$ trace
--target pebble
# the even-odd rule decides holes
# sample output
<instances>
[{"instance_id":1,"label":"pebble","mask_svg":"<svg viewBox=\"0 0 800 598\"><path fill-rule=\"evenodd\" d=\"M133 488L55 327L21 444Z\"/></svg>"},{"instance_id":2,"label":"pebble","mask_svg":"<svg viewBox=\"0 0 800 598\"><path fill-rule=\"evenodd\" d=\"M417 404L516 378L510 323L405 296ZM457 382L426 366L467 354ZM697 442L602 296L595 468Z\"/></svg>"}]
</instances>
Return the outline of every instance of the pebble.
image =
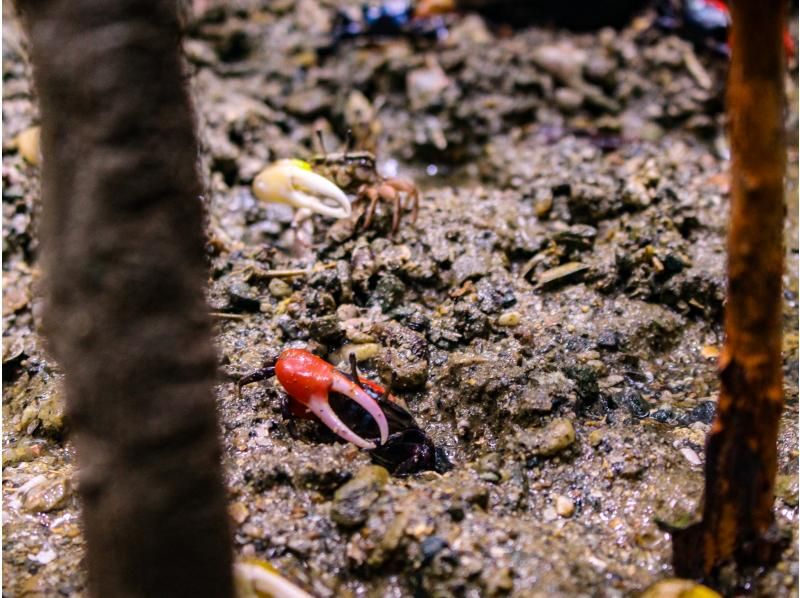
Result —
<instances>
[{"instance_id":1,"label":"pebble","mask_svg":"<svg viewBox=\"0 0 800 598\"><path fill-rule=\"evenodd\" d=\"M575 508L574 502L571 498L561 495L557 495L555 501L555 509L557 514L562 517L567 518L571 517L573 515Z\"/></svg>"},{"instance_id":2,"label":"pebble","mask_svg":"<svg viewBox=\"0 0 800 598\"><path fill-rule=\"evenodd\" d=\"M291 295L293 291L289 284L279 278L271 278L268 288L271 295L276 298L281 299L285 298Z\"/></svg>"},{"instance_id":3,"label":"pebble","mask_svg":"<svg viewBox=\"0 0 800 598\"><path fill-rule=\"evenodd\" d=\"M45 565L49 563L55 559L57 555L55 551L48 547L41 549L37 554L30 557L30 561L31 560L40 564Z\"/></svg>"},{"instance_id":4,"label":"pebble","mask_svg":"<svg viewBox=\"0 0 800 598\"><path fill-rule=\"evenodd\" d=\"M591 432L588 437L588 441L591 446L595 448L600 445L605 436L605 430L601 428Z\"/></svg>"},{"instance_id":5,"label":"pebble","mask_svg":"<svg viewBox=\"0 0 800 598\"><path fill-rule=\"evenodd\" d=\"M587 59L587 53L571 44L567 43L557 43L559 44L543 45L539 46L529 53L531 60L541 68L564 82L570 82L581 80L581 71Z\"/></svg>"},{"instance_id":6,"label":"pebble","mask_svg":"<svg viewBox=\"0 0 800 598\"><path fill-rule=\"evenodd\" d=\"M71 486L69 481L65 478L59 478L53 479L42 476L32 480L19 489L23 494L22 505L25 510L31 512L49 512L63 508L71 494Z\"/></svg>"},{"instance_id":7,"label":"pebble","mask_svg":"<svg viewBox=\"0 0 800 598\"><path fill-rule=\"evenodd\" d=\"M798 506L798 479L796 474L780 474L776 477L775 490L775 494L779 497L788 505L794 507Z\"/></svg>"},{"instance_id":8,"label":"pebble","mask_svg":"<svg viewBox=\"0 0 800 598\"><path fill-rule=\"evenodd\" d=\"M331 513L331 519L340 526L350 528L359 526L366 521L371 507L379 497L382 490L389 480L389 472L384 468L377 465L371 465L362 468L356 474L354 478L335 491Z\"/></svg>"},{"instance_id":9,"label":"pebble","mask_svg":"<svg viewBox=\"0 0 800 598\"><path fill-rule=\"evenodd\" d=\"M509 311L500 315L497 320L497 325L505 327L516 327L520 323L522 315L517 311Z\"/></svg>"},{"instance_id":10,"label":"pebble","mask_svg":"<svg viewBox=\"0 0 800 598\"><path fill-rule=\"evenodd\" d=\"M34 460L41 456L43 454L42 445L38 444L8 448L3 451L2 460L2 465L3 467L16 465L17 464Z\"/></svg>"},{"instance_id":11,"label":"pebble","mask_svg":"<svg viewBox=\"0 0 800 598\"><path fill-rule=\"evenodd\" d=\"M624 377L619 375L610 375L597 381L600 388L610 388L618 386L624 382Z\"/></svg>"},{"instance_id":12,"label":"pebble","mask_svg":"<svg viewBox=\"0 0 800 598\"><path fill-rule=\"evenodd\" d=\"M410 516L408 511L400 511L395 514L395 516L387 526L384 534L379 543L368 557L367 564L374 567L382 564L392 553L397 548L405 533L409 520Z\"/></svg>"},{"instance_id":13,"label":"pebble","mask_svg":"<svg viewBox=\"0 0 800 598\"><path fill-rule=\"evenodd\" d=\"M706 345L702 347L700 352L702 356L707 359L713 359L718 358L720 354L720 349L716 346L710 345Z\"/></svg>"},{"instance_id":14,"label":"pebble","mask_svg":"<svg viewBox=\"0 0 800 598\"><path fill-rule=\"evenodd\" d=\"M399 389L412 389L424 387L428 377L428 349L425 337L414 331L396 322L390 321L381 328L381 337L384 345L378 353L376 365L383 380L391 382L393 387Z\"/></svg>"},{"instance_id":15,"label":"pebble","mask_svg":"<svg viewBox=\"0 0 800 598\"><path fill-rule=\"evenodd\" d=\"M533 430L525 430L519 433L517 437L519 442L531 455L540 456L552 456L572 445L576 437L574 428L571 420L564 418L560 418L552 421L545 427Z\"/></svg>"},{"instance_id":16,"label":"pebble","mask_svg":"<svg viewBox=\"0 0 800 598\"><path fill-rule=\"evenodd\" d=\"M556 105L565 113L572 113L577 111L583 103L585 97L578 91L568 87L563 87L556 90L554 97Z\"/></svg>"},{"instance_id":17,"label":"pebble","mask_svg":"<svg viewBox=\"0 0 800 598\"><path fill-rule=\"evenodd\" d=\"M462 253L453 263L451 269L453 277L453 284L460 286L467 280L480 278L487 274L492 268L492 258L489 252Z\"/></svg>"},{"instance_id":18,"label":"pebble","mask_svg":"<svg viewBox=\"0 0 800 598\"><path fill-rule=\"evenodd\" d=\"M552 209L553 205L553 195L550 189L541 189L537 191L534 203L534 210L537 218L542 219L547 217Z\"/></svg>"},{"instance_id":19,"label":"pebble","mask_svg":"<svg viewBox=\"0 0 800 598\"><path fill-rule=\"evenodd\" d=\"M703 464L701 459L694 450L688 447L680 448L680 452L685 459L693 466L699 466Z\"/></svg>"},{"instance_id":20,"label":"pebble","mask_svg":"<svg viewBox=\"0 0 800 598\"><path fill-rule=\"evenodd\" d=\"M350 343L342 346L337 355L340 361L346 363L349 361L349 355L351 354L355 355L356 361L359 363L370 360L377 355L381 348L381 345L377 343L366 343L360 344Z\"/></svg>"},{"instance_id":21,"label":"pebble","mask_svg":"<svg viewBox=\"0 0 800 598\"><path fill-rule=\"evenodd\" d=\"M440 552L448 546L447 541L436 535L425 538L420 544L420 549L423 559L423 564L427 564Z\"/></svg>"},{"instance_id":22,"label":"pebble","mask_svg":"<svg viewBox=\"0 0 800 598\"><path fill-rule=\"evenodd\" d=\"M246 520L249 515L249 511L246 505L240 502L229 504L228 511L234 522L238 524L242 524Z\"/></svg>"}]
</instances>

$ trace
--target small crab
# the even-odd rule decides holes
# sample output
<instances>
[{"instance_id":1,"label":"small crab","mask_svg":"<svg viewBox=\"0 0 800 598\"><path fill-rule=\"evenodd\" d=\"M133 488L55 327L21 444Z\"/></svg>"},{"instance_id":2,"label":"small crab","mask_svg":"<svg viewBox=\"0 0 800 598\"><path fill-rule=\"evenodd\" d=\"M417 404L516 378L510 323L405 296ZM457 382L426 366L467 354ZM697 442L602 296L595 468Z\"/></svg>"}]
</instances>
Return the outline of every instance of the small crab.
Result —
<instances>
[{"instance_id":1,"label":"small crab","mask_svg":"<svg viewBox=\"0 0 800 598\"><path fill-rule=\"evenodd\" d=\"M424 470L444 471L451 466L446 456L418 426L409 412L381 386L358 375L354 355L350 356L351 375L340 372L334 366L309 352L301 349L287 349L281 353L274 365L268 365L240 379L237 386L239 393L244 385L275 376L288 394L282 408L285 419L316 417L336 435L370 452L373 462L383 466L397 476Z\"/></svg>"},{"instance_id":2,"label":"small crab","mask_svg":"<svg viewBox=\"0 0 800 598\"><path fill-rule=\"evenodd\" d=\"M416 221L419 204L419 193L417 187L409 180L393 177L383 177L378 173L374 154L367 151L349 151L350 137L349 131L344 151L328 153L325 149L321 133L318 129L317 135L322 153L311 156L310 163L313 170L333 182L344 190L356 194L356 200L365 199L369 201L364 213L364 219L361 229L365 230L369 228L375 213L378 201L382 199L393 204L393 213L391 235L395 234L399 228L401 205L401 195L406 195L408 203L406 209L412 210L412 222Z\"/></svg>"}]
</instances>

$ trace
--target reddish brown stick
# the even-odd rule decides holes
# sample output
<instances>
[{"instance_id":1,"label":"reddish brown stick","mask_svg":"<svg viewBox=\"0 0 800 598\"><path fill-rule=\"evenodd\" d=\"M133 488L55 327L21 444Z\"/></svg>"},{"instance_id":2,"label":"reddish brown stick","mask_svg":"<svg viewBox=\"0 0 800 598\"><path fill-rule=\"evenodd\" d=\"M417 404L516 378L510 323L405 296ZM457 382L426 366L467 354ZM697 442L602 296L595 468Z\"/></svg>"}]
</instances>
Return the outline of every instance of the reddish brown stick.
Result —
<instances>
[{"instance_id":1,"label":"reddish brown stick","mask_svg":"<svg viewBox=\"0 0 800 598\"><path fill-rule=\"evenodd\" d=\"M176 2L149 0L19 0L29 29L42 124L43 176L42 261L47 277L46 325L51 346L66 375L66 401L78 458L89 594L96 597L232 596L231 546L212 386L216 365L203 289L206 280L196 143L189 100L180 61L180 40Z\"/></svg>"},{"instance_id":2,"label":"reddish brown stick","mask_svg":"<svg viewBox=\"0 0 800 598\"><path fill-rule=\"evenodd\" d=\"M783 125L784 95L783 35L786 5L785 0L739 0L732 2L732 59L728 85L728 109L732 155L731 176L731 216L728 243L728 298L725 318L726 342L719 361L721 385L717 414L710 433L707 447L706 480L702 522L675 535L673 540L675 569L679 575L712 577L721 565L733 561L740 569L767 563L776 557L777 544L773 539L773 508L779 419L783 404L781 348L784 192L783 183L786 155Z\"/></svg>"}]
</instances>

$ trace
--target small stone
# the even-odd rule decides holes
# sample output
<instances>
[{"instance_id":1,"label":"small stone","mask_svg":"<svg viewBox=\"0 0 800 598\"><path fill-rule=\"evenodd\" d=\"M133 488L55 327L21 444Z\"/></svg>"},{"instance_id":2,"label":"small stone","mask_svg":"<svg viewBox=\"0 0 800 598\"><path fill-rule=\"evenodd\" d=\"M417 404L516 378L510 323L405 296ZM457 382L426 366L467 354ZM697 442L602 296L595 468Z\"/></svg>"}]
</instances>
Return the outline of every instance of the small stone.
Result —
<instances>
[{"instance_id":1,"label":"small stone","mask_svg":"<svg viewBox=\"0 0 800 598\"><path fill-rule=\"evenodd\" d=\"M618 386L624 382L624 377L620 375L610 375L597 381L599 388L612 388Z\"/></svg>"},{"instance_id":2,"label":"small stone","mask_svg":"<svg viewBox=\"0 0 800 598\"><path fill-rule=\"evenodd\" d=\"M453 284L459 286L468 280L474 279L478 279L484 276L491 270L492 266L491 255L487 252L480 252L476 253L465 253L456 258L452 265L451 269L453 276Z\"/></svg>"},{"instance_id":3,"label":"small stone","mask_svg":"<svg viewBox=\"0 0 800 598\"><path fill-rule=\"evenodd\" d=\"M615 351L620 348L621 340L621 335L615 331L605 330L598 335L597 343L598 347L611 351Z\"/></svg>"},{"instance_id":4,"label":"small stone","mask_svg":"<svg viewBox=\"0 0 800 598\"><path fill-rule=\"evenodd\" d=\"M545 381L545 386L540 386L528 385L518 393L514 393L515 399L511 412L514 416L523 418L532 414L549 413L553 407L553 396L558 393L552 386ZM546 377L542 377L543 382Z\"/></svg>"},{"instance_id":5,"label":"small stone","mask_svg":"<svg viewBox=\"0 0 800 598\"><path fill-rule=\"evenodd\" d=\"M341 325L338 318L335 314L330 314L322 317L314 318L311 322L309 329L309 334L311 338L323 343L331 343L339 340L343 334Z\"/></svg>"},{"instance_id":6,"label":"small stone","mask_svg":"<svg viewBox=\"0 0 800 598\"><path fill-rule=\"evenodd\" d=\"M41 423L39 432L44 435L55 437L61 436L65 429L66 422L65 417L65 401L60 389L43 397L40 402L37 416Z\"/></svg>"},{"instance_id":7,"label":"small stone","mask_svg":"<svg viewBox=\"0 0 800 598\"><path fill-rule=\"evenodd\" d=\"M65 506L71 494L71 485L68 479L64 478L57 478L53 479L43 476L36 478L21 488L23 492L22 506L26 511L33 512L48 512L60 509Z\"/></svg>"},{"instance_id":8,"label":"small stone","mask_svg":"<svg viewBox=\"0 0 800 598\"><path fill-rule=\"evenodd\" d=\"M30 561L31 560L40 564L45 565L51 562L55 559L57 555L55 551L51 548L45 547L36 554L30 557Z\"/></svg>"},{"instance_id":9,"label":"small stone","mask_svg":"<svg viewBox=\"0 0 800 598\"><path fill-rule=\"evenodd\" d=\"M795 508L798 504L798 479L797 475L787 474L780 474L776 477L775 488L775 494L780 498L788 505Z\"/></svg>"},{"instance_id":10,"label":"small stone","mask_svg":"<svg viewBox=\"0 0 800 598\"><path fill-rule=\"evenodd\" d=\"M408 525L410 516L408 511L401 511L396 513L394 519L387 525L385 533L381 539L379 544L368 557L367 562L370 566L377 566L381 564L396 550L405 534L407 524Z\"/></svg>"},{"instance_id":11,"label":"small stone","mask_svg":"<svg viewBox=\"0 0 800 598\"><path fill-rule=\"evenodd\" d=\"M4 450L2 456L2 467L17 465L19 463L33 461L43 454L42 445L38 444L16 447L11 447Z\"/></svg>"},{"instance_id":12,"label":"small stone","mask_svg":"<svg viewBox=\"0 0 800 598\"><path fill-rule=\"evenodd\" d=\"M581 71L587 59L587 52L565 42L551 45L540 45L530 52L530 57L533 62L545 71L555 76L563 82L581 81Z\"/></svg>"},{"instance_id":13,"label":"small stone","mask_svg":"<svg viewBox=\"0 0 800 598\"><path fill-rule=\"evenodd\" d=\"M517 439L524 449L532 455L537 456L552 456L572 445L576 437L574 428L571 420L564 418L560 418L550 422L546 427L533 430L524 430L518 434Z\"/></svg>"},{"instance_id":14,"label":"small stone","mask_svg":"<svg viewBox=\"0 0 800 598\"><path fill-rule=\"evenodd\" d=\"M509 311L500 315L497 320L497 325L505 327L516 327L520 323L522 315L517 311Z\"/></svg>"},{"instance_id":15,"label":"small stone","mask_svg":"<svg viewBox=\"0 0 800 598\"><path fill-rule=\"evenodd\" d=\"M501 467L502 463L502 456L498 453L489 453L479 459L477 466L477 471L481 474L490 473L497 474Z\"/></svg>"},{"instance_id":16,"label":"small stone","mask_svg":"<svg viewBox=\"0 0 800 598\"><path fill-rule=\"evenodd\" d=\"M356 474L354 478L335 491L331 513L331 519L342 527L352 528L363 524L367 519L371 507L379 497L382 490L389 480L389 472L384 468L375 464L361 468Z\"/></svg>"},{"instance_id":17,"label":"small stone","mask_svg":"<svg viewBox=\"0 0 800 598\"><path fill-rule=\"evenodd\" d=\"M342 346L338 353L339 361L346 363L348 363L350 354L354 355L358 363L364 362L376 356L380 350L381 345L377 343L370 343L356 344L350 343Z\"/></svg>"},{"instance_id":18,"label":"small stone","mask_svg":"<svg viewBox=\"0 0 800 598\"><path fill-rule=\"evenodd\" d=\"M249 515L249 511L246 505L240 502L229 504L228 511L232 519L238 524L242 524L246 520Z\"/></svg>"},{"instance_id":19,"label":"small stone","mask_svg":"<svg viewBox=\"0 0 800 598\"><path fill-rule=\"evenodd\" d=\"M605 436L605 430L601 428L593 431L589 434L588 439L589 444L594 448L600 445L603 440Z\"/></svg>"},{"instance_id":20,"label":"small stone","mask_svg":"<svg viewBox=\"0 0 800 598\"><path fill-rule=\"evenodd\" d=\"M428 377L428 363L429 359L427 342L424 336L394 321L390 321L381 327L380 332L383 344L376 359L376 364L382 379L391 383L394 388L409 390L423 387Z\"/></svg>"},{"instance_id":21,"label":"small stone","mask_svg":"<svg viewBox=\"0 0 800 598\"><path fill-rule=\"evenodd\" d=\"M388 273L381 276L377 281L374 292L371 298L371 303L379 305L383 312L387 312L402 301L406 288L402 280L398 277Z\"/></svg>"},{"instance_id":22,"label":"small stone","mask_svg":"<svg viewBox=\"0 0 800 598\"><path fill-rule=\"evenodd\" d=\"M552 210L553 204L553 195L551 189L543 189L538 191L537 191L534 203L534 210L537 218L541 220L546 218Z\"/></svg>"},{"instance_id":23,"label":"small stone","mask_svg":"<svg viewBox=\"0 0 800 598\"><path fill-rule=\"evenodd\" d=\"M574 113L580 108L584 100L584 96L578 91L572 88L567 87L563 87L556 90L554 97L556 105L565 113Z\"/></svg>"},{"instance_id":24,"label":"small stone","mask_svg":"<svg viewBox=\"0 0 800 598\"><path fill-rule=\"evenodd\" d=\"M700 352L702 356L707 359L714 359L719 357L720 351L718 347L711 345L707 345L702 347Z\"/></svg>"},{"instance_id":25,"label":"small stone","mask_svg":"<svg viewBox=\"0 0 800 598\"><path fill-rule=\"evenodd\" d=\"M448 546L447 541L436 535L425 538L420 544L420 550L422 554L423 560L422 564L424 565L428 563L440 552Z\"/></svg>"},{"instance_id":26,"label":"small stone","mask_svg":"<svg viewBox=\"0 0 800 598\"><path fill-rule=\"evenodd\" d=\"M701 459L694 450L688 447L680 448L681 455L693 466L699 466L703 464Z\"/></svg>"},{"instance_id":27,"label":"small stone","mask_svg":"<svg viewBox=\"0 0 800 598\"><path fill-rule=\"evenodd\" d=\"M273 297L280 299L286 298L292 294L292 289L289 284L279 278L272 278L269 283L268 290Z\"/></svg>"},{"instance_id":28,"label":"small stone","mask_svg":"<svg viewBox=\"0 0 800 598\"><path fill-rule=\"evenodd\" d=\"M574 513L575 507L574 503L572 499L566 496L558 495L555 500L555 509L558 515L562 517L567 518L571 517Z\"/></svg>"}]
</instances>

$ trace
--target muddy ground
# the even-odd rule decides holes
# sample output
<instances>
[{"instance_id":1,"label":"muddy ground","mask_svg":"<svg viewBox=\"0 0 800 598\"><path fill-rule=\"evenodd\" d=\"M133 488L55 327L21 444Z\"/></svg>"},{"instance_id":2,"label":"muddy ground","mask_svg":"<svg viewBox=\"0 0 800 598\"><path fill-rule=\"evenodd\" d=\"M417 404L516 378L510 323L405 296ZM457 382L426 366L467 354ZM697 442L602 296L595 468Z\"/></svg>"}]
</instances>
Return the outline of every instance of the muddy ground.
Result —
<instances>
[{"instance_id":1,"label":"muddy ground","mask_svg":"<svg viewBox=\"0 0 800 598\"><path fill-rule=\"evenodd\" d=\"M445 39L415 36L330 43L334 2L283 0L269 3L196 4L185 43L203 145L202 164L207 177L209 302L216 325L220 375L217 391L236 553L267 559L288 577L318 596L630 596L671 574L669 537L655 521L684 522L694 511L702 489L703 448L718 389L714 365L721 343L729 156L721 111L726 59L653 27L653 12L643 12L624 29L574 33L537 26L496 26L475 15L452 18ZM85 585L74 451L69 444L58 366L46 356L40 328L36 231L39 185L36 153L16 136L38 122L23 36L8 14L3 31L3 596L83 595ZM249 386L237 399L235 381L287 347L305 347L337 363L345 347L357 351L365 375L391 387L454 465L451 471L385 479L373 472L367 453L325 437L314 424L302 424L296 441L287 430L275 381ZM416 224L405 212L397 236L390 238L391 209L381 203L373 228L361 232L355 219L335 222L315 217L313 246L304 250L294 239L291 208L256 202L249 187L258 170L275 158L311 156L315 130L321 129L328 147L339 145L350 127L358 147L376 151L382 172L414 179L423 196ZM784 359L786 400L780 443L776 519L791 540L779 566L728 592L769 596L798 594L797 65L793 58L787 70L789 157ZM335 491L359 472L372 486L366 500ZM272 276L284 268L306 271L291 277Z\"/></svg>"}]
</instances>

